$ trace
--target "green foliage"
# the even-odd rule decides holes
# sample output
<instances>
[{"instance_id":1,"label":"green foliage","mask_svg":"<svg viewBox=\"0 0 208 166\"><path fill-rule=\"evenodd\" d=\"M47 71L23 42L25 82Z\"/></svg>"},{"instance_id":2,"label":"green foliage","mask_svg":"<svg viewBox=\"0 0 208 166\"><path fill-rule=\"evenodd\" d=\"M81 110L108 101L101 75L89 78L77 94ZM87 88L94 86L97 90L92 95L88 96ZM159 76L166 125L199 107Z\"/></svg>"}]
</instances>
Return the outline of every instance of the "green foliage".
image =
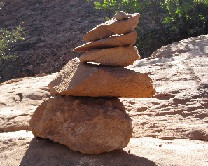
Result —
<instances>
[{"instance_id":1,"label":"green foliage","mask_svg":"<svg viewBox=\"0 0 208 166\"><path fill-rule=\"evenodd\" d=\"M14 58L15 58L15 55L10 55L9 50L10 52L10 46L16 42L18 41L22 41L26 39L23 36L25 35L23 30L24 30L21 26L20 24L19 26L14 29L10 31L6 29L0 29L0 61L9 59Z\"/></svg>"},{"instance_id":2,"label":"green foliage","mask_svg":"<svg viewBox=\"0 0 208 166\"><path fill-rule=\"evenodd\" d=\"M208 19L208 0L166 0L163 5L163 7L167 10L168 14L168 16L164 19L163 24L170 28L170 29L175 31L176 34L182 36L183 38L192 36L196 36L202 34L204 34L208 32L208 27L207 23Z\"/></svg>"},{"instance_id":3,"label":"green foliage","mask_svg":"<svg viewBox=\"0 0 208 166\"><path fill-rule=\"evenodd\" d=\"M114 12L121 10L131 13L130 12L139 12L143 11L148 4L150 4L150 1L146 0L103 0L102 2L98 1L90 0L86 0L89 2L94 2L94 5L96 9L102 9L108 12L109 11L116 13Z\"/></svg>"},{"instance_id":4,"label":"green foliage","mask_svg":"<svg viewBox=\"0 0 208 166\"><path fill-rule=\"evenodd\" d=\"M140 25L138 29L139 33L139 38L137 44L142 55L144 57L150 56L152 52L164 45L177 41L181 40L181 39L208 33L208 0L107 0L99 1L87 0L94 2L95 8L100 10L104 10L111 14L110 17L117 11L122 10L126 12L131 13L139 12L141 15L140 21ZM146 20L148 16L150 19L149 23ZM154 26L148 24L152 24L150 23L154 22Z\"/></svg>"}]
</instances>

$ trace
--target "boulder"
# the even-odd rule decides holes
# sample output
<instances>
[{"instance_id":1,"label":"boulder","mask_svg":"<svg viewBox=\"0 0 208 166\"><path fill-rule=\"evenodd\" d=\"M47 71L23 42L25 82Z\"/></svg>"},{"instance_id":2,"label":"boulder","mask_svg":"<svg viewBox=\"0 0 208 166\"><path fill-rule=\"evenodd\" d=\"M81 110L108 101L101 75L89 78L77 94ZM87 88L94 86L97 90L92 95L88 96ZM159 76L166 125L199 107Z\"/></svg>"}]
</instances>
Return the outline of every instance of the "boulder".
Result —
<instances>
[{"instance_id":1,"label":"boulder","mask_svg":"<svg viewBox=\"0 0 208 166\"><path fill-rule=\"evenodd\" d=\"M65 97L60 96L56 96L53 98L51 98L41 104L37 109L32 117L30 121L30 125L32 129L33 134L37 137L48 138L54 141L67 146L71 149L75 151L79 151L84 154L97 154L112 151L118 149L122 149L126 147L132 136L132 124L130 118L125 111L124 107L118 98L102 98L80 97L73 97L69 96Z\"/></svg>"},{"instance_id":2,"label":"boulder","mask_svg":"<svg viewBox=\"0 0 208 166\"><path fill-rule=\"evenodd\" d=\"M89 42L80 46L77 47L73 50L77 52L82 52L89 51L95 49L99 49L112 47L125 46L133 45L136 42L137 38L137 32L135 31L133 31L129 33L124 35L114 35L106 39L102 39L94 42Z\"/></svg>"},{"instance_id":3,"label":"boulder","mask_svg":"<svg viewBox=\"0 0 208 166\"><path fill-rule=\"evenodd\" d=\"M99 63L103 65L120 66L127 66L132 64L135 60L139 60L140 58L137 48L133 46L130 46L126 47L118 47L106 49L99 49L87 52L82 55L81 54L80 61L83 62L94 62Z\"/></svg>"},{"instance_id":4,"label":"boulder","mask_svg":"<svg viewBox=\"0 0 208 166\"><path fill-rule=\"evenodd\" d=\"M87 42L93 41L101 39L106 38L114 34L124 34L129 32L133 30L137 25L139 21L140 14L139 13L131 14L127 14L124 18L124 14L121 15L121 13L116 15L115 16L115 17L108 21L99 25L88 32L83 36L83 40Z\"/></svg>"},{"instance_id":5,"label":"boulder","mask_svg":"<svg viewBox=\"0 0 208 166\"><path fill-rule=\"evenodd\" d=\"M152 85L152 80L145 74L140 73L121 67L112 67L87 64L80 63L79 59L75 58L67 63L63 69L62 69L54 80L50 82L49 86L51 94L68 95L79 96L88 96L95 97L106 96L110 96L130 98L145 98L154 96L155 91Z\"/></svg>"}]
</instances>

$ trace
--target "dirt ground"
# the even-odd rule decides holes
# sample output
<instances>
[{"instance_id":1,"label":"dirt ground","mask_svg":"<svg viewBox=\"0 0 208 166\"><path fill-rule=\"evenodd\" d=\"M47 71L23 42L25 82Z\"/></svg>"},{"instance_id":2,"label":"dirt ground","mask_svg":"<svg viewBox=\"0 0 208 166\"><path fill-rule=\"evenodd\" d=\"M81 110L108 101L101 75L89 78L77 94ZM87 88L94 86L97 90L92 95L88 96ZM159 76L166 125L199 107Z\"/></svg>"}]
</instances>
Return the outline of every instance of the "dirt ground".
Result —
<instances>
[{"instance_id":1,"label":"dirt ground","mask_svg":"<svg viewBox=\"0 0 208 166\"><path fill-rule=\"evenodd\" d=\"M98 155L84 155L78 152L72 151L65 146L53 142L49 140L33 138L32 132L20 131L12 132L0 134L0 164L3 166L29 166L27 165L41 166L87 166L154 166L158 165L163 166L182 166L186 165L191 166L206 166L208 163L208 143L203 141L182 139L170 140L163 140L155 138L148 137L140 138L132 138L130 142L126 148L122 151L115 151Z\"/></svg>"},{"instance_id":2,"label":"dirt ground","mask_svg":"<svg viewBox=\"0 0 208 166\"><path fill-rule=\"evenodd\" d=\"M62 67L65 64L72 58L79 56L80 55L72 51L72 49L81 44L83 44L82 35L98 24L105 21L105 17L103 12L94 8L93 4L87 3L86 0L57 0L53 1L49 0L8 0L2 0L0 11L0 28L5 28L9 30L16 27L21 24L22 28L24 28L25 36L25 40L17 43L11 48L10 53L19 57L15 60L11 60L0 62L0 82L16 78L28 76L34 76L41 73L49 73L59 71Z\"/></svg>"}]
</instances>

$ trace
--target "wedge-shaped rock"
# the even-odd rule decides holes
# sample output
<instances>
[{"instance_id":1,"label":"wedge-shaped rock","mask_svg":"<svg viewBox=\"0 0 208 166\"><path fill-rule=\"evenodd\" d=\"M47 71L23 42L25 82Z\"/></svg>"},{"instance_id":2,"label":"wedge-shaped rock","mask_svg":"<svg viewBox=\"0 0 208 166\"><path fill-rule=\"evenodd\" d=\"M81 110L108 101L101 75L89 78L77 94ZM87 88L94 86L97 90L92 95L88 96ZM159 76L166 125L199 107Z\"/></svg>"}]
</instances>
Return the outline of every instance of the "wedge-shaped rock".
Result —
<instances>
[{"instance_id":1,"label":"wedge-shaped rock","mask_svg":"<svg viewBox=\"0 0 208 166\"><path fill-rule=\"evenodd\" d=\"M50 92L53 94L65 95L82 96L89 96L93 97L106 96L110 96L130 98L141 98L152 97L155 92L152 85L152 81L147 74L143 74L121 67L112 67L104 66L102 67L97 65L87 64L80 63L78 58L76 58L67 63L64 68L60 72L54 80L49 84Z\"/></svg>"},{"instance_id":2,"label":"wedge-shaped rock","mask_svg":"<svg viewBox=\"0 0 208 166\"><path fill-rule=\"evenodd\" d=\"M94 42L89 42L80 46L77 47L73 50L77 52L82 52L89 51L94 49L98 49L114 47L123 46L128 46L132 45L136 42L137 38L137 32L135 31L133 31L129 33L124 35L118 35L112 36L106 39L102 39Z\"/></svg>"},{"instance_id":3,"label":"wedge-shaped rock","mask_svg":"<svg viewBox=\"0 0 208 166\"><path fill-rule=\"evenodd\" d=\"M123 104L116 98L102 98L80 97L73 97L69 96L65 97L57 96L58 97L51 98L41 104L36 110L30 121L30 125L32 129L33 134L37 137L48 138L54 141L67 146L71 149L75 151L79 151L85 154L98 154L104 152L108 152L117 149L122 149L126 147L132 136L132 126L131 119L125 111Z\"/></svg>"},{"instance_id":4,"label":"wedge-shaped rock","mask_svg":"<svg viewBox=\"0 0 208 166\"><path fill-rule=\"evenodd\" d=\"M133 30L137 25L139 21L139 18L140 14L136 13L134 14L127 14L128 18L119 20L120 21L116 20L116 17L106 22L99 25L88 32L83 36L83 40L88 42L97 40L101 39L106 38L114 34L124 34L129 32Z\"/></svg>"},{"instance_id":5,"label":"wedge-shaped rock","mask_svg":"<svg viewBox=\"0 0 208 166\"><path fill-rule=\"evenodd\" d=\"M106 49L99 49L91 51L85 53L80 57L80 61L83 62L94 62L99 63L103 65L120 66L127 66L132 64L135 60L139 60L140 58L137 48L133 46L130 46L126 47L118 47Z\"/></svg>"}]
</instances>

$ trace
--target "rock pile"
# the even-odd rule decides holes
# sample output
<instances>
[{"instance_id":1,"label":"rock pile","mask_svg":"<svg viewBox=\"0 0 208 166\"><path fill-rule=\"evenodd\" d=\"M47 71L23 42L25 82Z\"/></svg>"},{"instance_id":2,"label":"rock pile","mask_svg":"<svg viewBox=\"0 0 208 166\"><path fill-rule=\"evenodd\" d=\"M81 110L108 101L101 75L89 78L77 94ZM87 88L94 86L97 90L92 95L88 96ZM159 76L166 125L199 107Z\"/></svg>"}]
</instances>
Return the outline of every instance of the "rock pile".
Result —
<instances>
[{"instance_id":1,"label":"rock pile","mask_svg":"<svg viewBox=\"0 0 208 166\"><path fill-rule=\"evenodd\" d=\"M132 98L141 97L152 97L155 92L152 85L152 81L147 74L136 73L135 71L129 70L123 67L131 64L136 60L140 58L136 47L132 46L136 41L137 34L134 30L139 20L139 14L127 14L123 12L118 12L111 20L99 25L84 35L83 40L89 42L74 49L76 51L85 52L80 58L76 58L68 62L59 73L55 79L49 84L50 93L55 95L48 100L44 102L38 107L30 121L30 125L34 135L38 137L47 138L65 145L71 149L86 154L97 154L123 148L126 147L132 135L132 125L131 120L125 111L123 104L119 101L118 97Z\"/></svg>"}]
</instances>

